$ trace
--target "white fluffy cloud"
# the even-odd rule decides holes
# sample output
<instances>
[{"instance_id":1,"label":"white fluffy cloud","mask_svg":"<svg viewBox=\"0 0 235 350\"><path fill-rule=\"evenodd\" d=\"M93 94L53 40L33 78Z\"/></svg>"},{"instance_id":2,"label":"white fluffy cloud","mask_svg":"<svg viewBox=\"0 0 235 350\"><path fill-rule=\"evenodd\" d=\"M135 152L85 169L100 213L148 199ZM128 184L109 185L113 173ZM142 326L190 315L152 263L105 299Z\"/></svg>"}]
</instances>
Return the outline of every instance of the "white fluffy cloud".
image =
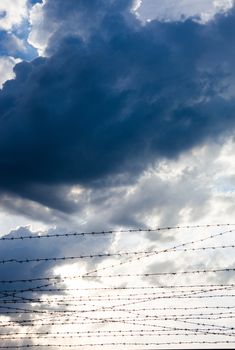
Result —
<instances>
[{"instance_id":1,"label":"white fluffy cloud","mask_svg":"<svg viewBox=\"0 0 235 350\"><path fill-rule=\"evenodd\" d=\"M6 0L1 0L0 5L0 29L7 30L5 31L9 31L15 26L16 26L20 25L24 18L27 18L28 11L27 4L27 0L16 0L12 1Z\"/></svg>"},{"instance_id":2,"label":"white fluffy cloud","mask_svg":"<svg viewBox=\"0 0 235 350\"><path fill-rule=\"evenodd\" d=\"M0 88L2 88L3 84L8 80L13 79L15 75L13 69L16 63L20 62L20 59L16 59L12 57L3 56L5 57L0 57Z\"/></svg>"},{"instance_id":3,"label":"white fluffy cloud","mask_svg":"<svg viewBox=\"0 0 235 350\"><path fill-rule=\"evenodd\" d=\"M224 11L228 9L232 6L233 0L171 0L167 0L163 1L159 0L143 0L138 10L139 17L144 20L151 20L157 18L161 20L178 20L183 17L199 16L205 21L211 19L217 12Z\"/></svg>"},{"instance_id":4,"label":"white fluffy cloud","mask_svg":"<svg viewBox=\"0 0 235 350\"><path fill-rule=\"evenodd\" d=\"M28 38L28 42L38 50L39 55L44 55L50 36L53 35L55 28L53 23L45 23L44 18L44 14L43 9L46 2L46 0L45 0L41 3L38 3L34 5L30 12L29 19L31 26L31 30Z\"/></svg>"}]
</instances>

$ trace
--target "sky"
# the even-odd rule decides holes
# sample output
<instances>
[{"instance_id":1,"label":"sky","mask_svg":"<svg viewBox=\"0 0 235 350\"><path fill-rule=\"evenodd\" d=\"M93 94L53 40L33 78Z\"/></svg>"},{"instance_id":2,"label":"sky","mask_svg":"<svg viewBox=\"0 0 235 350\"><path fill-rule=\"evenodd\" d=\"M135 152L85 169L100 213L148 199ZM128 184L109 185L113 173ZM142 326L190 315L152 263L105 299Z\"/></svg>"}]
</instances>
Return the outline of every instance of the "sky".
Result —
<instances>
[{"instance_id":1,"label":"sky","mask_svg":"<svg viewBox=\"0 0 235 350\"><path fill-rule=\"evenodd\" d=\"M209 224L234 224L235 208L235 165L234 161L235 99L234 47L235 9L233 0L91 0L0 0L0 205L1 237L17 237L67 234L72 232L119 231L117 235L105 235L101 238L90 236L61 237L55 242L51 239L0 241L0 260L74 256L124 251L147 251L172 247L180 242L195 241L214 234L224 232L221 237L212 240L211 245L232 245L234 240L232 231L226 236L228 227L204 227ZM116 259L99 259L66 265L62 261L37 262L17 264L11 262L0 265L1 280L44 278L55 274L83 274L109 265L108 271L114 265L114 273L126 274L162 272L234 267L232 249L205 253L197 251L191 260L192 251L171 253L166 260L164 254L155 260L150 257L120 267ZM213 283L232 283L232 277L222 273L202 280L198 277L174 279L174 284ZM139 284L139 278L127 282L123 276L116 284L133 287ZM157 227L188 226L192 228L147 232ZM107 285L97 278L89 283L82 281L82 287ZM163 280L153 277L149 282L142 281L144 286L164 284ZM7 339L3 346L23 347L25 343L18 340L11 342ZM121 234L119 230L140 229L147 231ZM28 297L38 297L37 293L28 292ZM13 313L9 320L24 315ZM19 307L33 308L31 302ZM0 288L3 297L5 284ZM74 288L74 282L65 285Z\"/></svg>"}]
</instances>

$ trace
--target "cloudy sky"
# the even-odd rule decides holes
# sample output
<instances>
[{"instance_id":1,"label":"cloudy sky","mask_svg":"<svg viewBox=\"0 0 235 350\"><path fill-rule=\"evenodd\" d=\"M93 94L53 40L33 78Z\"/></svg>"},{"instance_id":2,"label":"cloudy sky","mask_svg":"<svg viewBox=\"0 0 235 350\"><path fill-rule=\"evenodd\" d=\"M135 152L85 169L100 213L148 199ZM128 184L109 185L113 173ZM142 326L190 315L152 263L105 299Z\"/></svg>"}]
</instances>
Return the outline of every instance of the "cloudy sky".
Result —
<instances>
[{"instance_id":1,"label":"cloudy sky","mask_svg":"<svg viewBox=\"0 0 235 350\"><path fill-rule=\"evenodd\" d=\"M1 236L10 237L110 230L151 229L155 227L235 223L235 139L235 82L234 59L235 8L232 0L40 0L0 0L0 206ZM227 230L222 225L217 228L178 230L105 236L101 239L77 237L57 241L37 240L0 242L0 260L31 259L41 257L59 257L109 252L146 250L170 247L189 240L193 241ZM114 272L125 273L175 271L190 269L234 267L233 253L224 251L196 256L192 265L190 252L184 256L171 254L168 261L163 255L159 261L142 259L139 267L131 264L129 270L118 268ZM23 265L8 263L1 266L1 279L27 279L49 276L57 271L63 274L76 271L77 264L66 268L60 262L50 261ZM100 259L78 265L80 274L105 266ZM233 235L228 236L208 242L208 246L233 244ZM216 278L210 277L206 283L231 283L231 277L223 274ZM119 263L110 259L107 266ZM152 277L153 285L161 283ZM119 284L127 284L124 277ZM13 345L6 339L6 346ZM192 284L193 278L186 281Z\"/></svg>"}]
</instances>

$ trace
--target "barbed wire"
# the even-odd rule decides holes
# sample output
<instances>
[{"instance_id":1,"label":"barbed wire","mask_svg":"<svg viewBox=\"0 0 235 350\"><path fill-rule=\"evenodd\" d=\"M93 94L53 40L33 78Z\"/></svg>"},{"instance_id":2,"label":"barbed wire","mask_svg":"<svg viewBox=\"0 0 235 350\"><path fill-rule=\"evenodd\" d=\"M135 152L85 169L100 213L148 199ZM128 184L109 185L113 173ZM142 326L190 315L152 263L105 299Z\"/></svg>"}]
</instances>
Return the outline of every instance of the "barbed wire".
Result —
<instances>
[{"instance_id":1,"label":"barbed wire","mask_svg":"<svg viewBox=\"0 0 235 350\"><path fill-rule=\"evenodd\" d=\"M145 255L151 253L155 254L159 252L157 250L153 250L151 251L141 251L127 252L107 253L103 253L84 255L73 256L57 257L40 258L36 258L16 259L18 258L6 259L0 260L0 264L13 263L21 263L40 262L44 261L45 262L53 261L80 260L85 259L100 258L121 257L128 256ZM214 246L204 247L192 248L178 249L164 250L162 253L182 252L203 250L203 251L207 250L226 249L231 248L231 249L235 248L235 245L223 245L219 246Z\"/></svg>"},{"instance_id":2,"label":"barbed wire","mask_svg":"<svg viewBox=\"0 0 235 350\"><path fill-rule=\"evenodd\" d=\"M71 318L71 314L67 311L69 310L63 310L65 311L58 310L58 312L60 315L61 317L61 312L65 314L64 315L68 316L69 314ZM112 309L116 306L111 306L113 307L106 307L106 309ZM103 310L103 308L98 309L93 310L91 311L96 311ZM29 312L27 309L27 313L28 312L34 313L34 310L30 310ZM145 301L143 302L150 301L149 298L142 301ZM54 312L51 312L51 313L47 311L46 313L49 314L54 314ZM84 317L90 320L91 318L88 317ZM130 312L129 310L125 310L126 312ZM73 312L77 313L77 312L73 310ZM80 316L75 316L78 317L82 317ZM40 312L38 313L42 313L44 312ZM155 299L154 297L152 300ZM21 310L22 312L21 313L24 311L22 310ZM229 317L231 318L234 316ZM17 313L16 310L15 313ZM85 303L84 305L86 305ZM54 322L53 324L55 324Z\"/></svg>"},{"instance_id":3,"label":"barbed wire","mask_svg":"<svg viewBox=\"0 0 235 350\"><path fill-rule=\"evenodd\" d=\"M35 303L46 304L47 306L57 304L57 306L73 306L77 305L82 306L82 303L76 304L70 302L96 301L109 301L116 300L114 301L127 300L142 300L146 298L153 298L158 297L155 299L174 298L179 298L184 297L193 298L197 294L213 292L222 291L228 292L234 289L226 288L222 287L220 288L192 290L172 290L165 292L158 292L130 294L125 295L121 294L94 295L88 296L79 296L61 299L58 298L54 300L50 299L29 298L26 300L11 300L6 299L2 300L0 308L6 308L8 307L3 305L14 304ZM217 296L213 294L211 295L202 296L206 298L212 298ZM228 297L233 295L229 294L223 295L220 296ZM195 298L201 298L200 295Z\"/></svg>"},{"instance_id":4,"label":"barbed wire","mask_svg":"<svg viewBox=\"0 0 235 350\"><path fill-rule=\"evenodd\" d=\"M144 303L149 301L150 300L146 300L142 301L132 301L127 303L117 304L119 305L114 305L110 307L104 307L107 308L114 310L112 309L119 307L124 307L136 304ZM157 300L158 299L153 297L151 301ZM199 296L199 298L204 298L204 296ZM216 297L217 296L213 295L212 298ZM221 297L225 297L227 296L221 295Z\"/></svg>"},{"instance_id":5,"label":"barbed wire","mask_svg":"<svg viewBox=\"0 0 235 350\"><path fill-rule=\"evenodd\" d=\"M147 273L125 274L120 274L98 275L89 275L85 274L70 276L57 276L41 278L26 280L20 280L24 282L29 281L40 281L44 280L49 281L54 280L55 282L53 284L63 283L67 280L74 280L82 278L105 278L128 277L142 277L159 276L170 275L193 274L207 273L228 272L234 272L235 268L225 268L221 269L215 269L193 270L184 271L166 272L159 272ZM18 290L17 289L11 290L4 290L0 291L0 293L11 293L34 290L36 288L40 289L40 286L39 286L31 288ZM8 279L8 281L4 281L4 283L9 283L13 283L14 279L10 282ZM47 284L46 286L53 285L51 284ZM49 289L45 291L50 291ZM55 291L54 289L51 291Z\"/></svg>"},{"instance_id":6,"label":"barbed wire","mask_svg":"<svg viewBox=\"0 0 235 350\"><path fill-rule=\"evenodd\" d=\"M170 226L166 227L148 228L125 229L115 230L94 231L92 232L75 232L58 234L58 233L51 234L35 235L27 235L21 236L23 235L17 236L8 237L6 236L0 237L0 241L9 241L18 240L33 239L54 238L69 237L84 236L89 235L94 236L114 234L121 233L141 233L163 231L171 230L188 229L204 228L219 227L224 227L235 226L235 224L231 223L221 224L216 224L194 225Z\"/></svg>"},{"instance_id":7,"label":"barbed wire","mask_svg":"<svg viewBox=\"0 0 235 350\"><path fill-rule=\"evenodd\" d=\"M127 297L128 303L121 304L103 307L100 307L92 310L92 312L99 311L104 311L105 309L110 311L118 307L122 307L139 303L144 303L156 300L166 298L164 299L169 299L169 296L161 296L163 297L156 296L158 297L153 297L134 299L134 301L133 302L133 298L128 298ZM201 299L210 298L223 298L234 297L235 295L231 294L225 294L227 295L222 294L214 295L209 295L193 296L192 294L198 293L198 291L194 292L191 292L189 296L187 293L184 297L192 299L193 297ZM5 314L17 314L17 311L5 311ZM68 310L60 310L56 311L61 314L61 312L65 314L68 314ZM113 300L109 299L104 300L104 299L100 301L111 301ZM206 291L200 291L200 293L205 292L209 293L208 292L208 290L204 290ZM82 306L86 306L86 303L79 305ZM181 296L177 296L177 297L182 298L182 294ZM30 313L27 309L26 313ZM18 313L23 313L23 309L22 311ZM33 315L34 312L30 310ZM118 301L116 297L115 301ZM89 301L94 301L93 299ZM54 310L53 315L55 312ZM128 301L131 300L130 302Z\"/></svg>"},{"instance_id":8,"label":"barbed wire","mask_svg":"<svg viewBox=\"0 0 235 350\"><path fill-rule=\"evenodd\" d=\"M197 274L201 274L227 272L231 272L235 271L235 268L226 268L225 269L221 269L199 270L186 271L168 272L157 272L153 273L133 274L128 274L106 275L99 275L94 276L88 275L65 276L59 281L64 282L67 280L71 280L87 278L101 278L132 277L136 277L169 276L182 275ZM3 297L15 295L23 293L31 292L35 292L35 291L43 293L46 292L61 292L65 289L55 288L46 288L58 283L59 282L52 282L54 283L50 283L30 288L24 289L20 289L4 290L0 291ZM47 289L42 289L45 288Z\"/></svg>"},{"instance_id":9,"label":"barbed wire","mask_svg":"<svg viewBox=\"0 0 235 350\"><path fill-rule=\"evenodd\" d=\"M203 288L204 292L206 287L210 289L208 291L221 289L230 290L235 289L235 284L210 284L182 285L176 286L172 285L164 286L153 286L131 287L124 287L92 288L52 288L42 289L41 286L37 286L32 289L37 288L41 288L38 291L45 292L61 292L78 291L83 292L87 291L91 292L102 291L112 291L112 296L117 295L113 292L118 293L123 292L119 295L132 295L134 294L124 294L124 291L136 291L134 290L141 291L149 291L159 289L159 293L163 294L167 293L182 292L177 289L187 288L186 289L190 288L191 290L197 288ZM10 292L9 295L19 292L26 292L31 291L30 287L26 289L20 289L2 290L1 292L4 294ZM49 286L53 285L53 282L42 286ZM110 296L106 294L102 294L101 297L106 296ZM31 301L35 298L29 298L27 300ZM4 301L4 299L0 299L0 303ZM86 293L86 297L89 297L90 295ZM149 294L148 292L144 292L145 295ZM96 292L95 296L97 297L99 296ZM78 276L69 276L75 278ZM167 291L161 291L165 289ZM63 298L64 299L66 295L64 295ZM78 296L74 297L78 299ZM24 282L28 281L23 280Z\"/></svg>"},{"instance_id":10,"label":"barbed wire","mask_svg":"<svg viewBox=\"0 0 235 350\"><path fill-rule=\"evenodd\" d=\"M96 316L91 317L79 315L76 314L72 315L68 312L58 312L58 317L65 317L67 318L71 316L73 319L86 320L105 320L106 322L111 321L123 321L130 320L134 321L139 320L145 321L148 320L159 320L166 321L171 320L176 321L181 320L179 321L194 320L206 320L211 321L212 319L220 320L225 318L230 319L235 319L235 313L228 313L224 315L222 314L214 314L212 313L208 316L201 314L182 314L184 315L176 314L150 315L140 314L137 312L130 312L129 310L125 310L125 312L133 314L132 316L127 316L123 315L121 316L114 316L94 317ZM54 315L54 312L48 312L42 311L38 313L45 313L48 315ZM227 329L234 330L234 327L224 327ZM63 325L63 318L60 324ZM31 313L36 312L33 309ZM201 322L200 325L206 325ZM208 326L210 324L205 324ZM198 325L200 324L195 323ZM224 326L219 326L222 327Z\"/></svg>"},{"instance_id":11,"label":"barbed wire","mask_svg":"<svg viewBox=\"0 0 235 350\"><path fill-rule=\"evenodd\" d=\"M70 348L75 347L93 347L102 346L100 347L109 346L150 346L169 345L198 344L234 344L234 341L227 340L211 341L206 340L204 341L181 341L173 342L175 341L165 342L140 342L142 343L136 342L115 342L103 343L105 342L99 343L94 343L72 344L26 344L10 346L0 346L0 349L19 349L24 348L39 347L43 346L44 347Z\"/></svg>"},{"instance_id":12,"label":"barbed wire","mask_svg":"<svg viewBox=\"0 0 235 350\"><path fill-rule=\"evenodd\" d=\"M89 338L118 337L141 337L146 336L150 337L169 336L178 336L182 335L186 336L192 335L196 336L207 335L235 337L235 333L217 332L208 331L206 332L190 332L185 334L176 332L172 333L167 333L163 332L163 333L156 332L156 330L143 330L135 331L131 330L129 331L110 331L98 334L94 332L95 333L89 334L84 333L79 335L79 332L74 332L73 335L62 335L62 333L58 332L54 334L50 334L46 336L42 334L37 335L37 333L33 336L28 335L24 337L16 337L11 334L11 337L1 337L0 335L0 340L26 340L47 339L68 339L85 338Z\"/></svg>"},{"instance_id":13,"label":"barbed wire","mask_svg":"<svg viewBox=\"0 0 235 350\"><path fill-rule=\"evenodd\" d=\"M76 297L65 299L54 299L56 300L31 298L26 300L2 300L0 308L5 308L4 304L5 305L14 304L21 304L19 305L31 303L36 304L41 304L41 308L43 303L48 306L52 305L57 304L57 306L74 306L78 305L80 307L82 306L81 302L86 301L105 301L110 300L108 301L117 300L135 300L142 299L148 295L142 295L140 294L138 299L135 296L134 298L129 295L121 295L111 296L109 295L101 297L97 296L91 297L88 296L83 298ZM168 294L164 293L159 295L156 293L152 293L147 296L152 298L154 295L158 295L157 299L178 298L185 298L189 297L189 299L194 298L190 293L196 292L195 294L202 293L202 292L207 293L212 290L204 291L191 291L187 292L183 291L178 292L178 294L174 293ZM212 298L217 296L213 294L205 296L205 298ZM199 300L202 296L196 296ZM226 297L231 295L227 294L223 296ZM216 293L217 289L211 291ZM74 303L75 300L78 303ZM226 291L228 290L223 290Z\"/></svg>"},{"instance_id":14,"label":"barbed wire","mask_svg":"<svg viewBox=\"0 0 235 350\"><path fill-rule=\"evenodd\" d=\"M162 252L171 251L169 250L180 248L178 247L183 247L187 245L205 241L205 240L212 239L218 236L221 236L228 233L234 232L234 230L228 230L222 232L210 235L201 239L180 244L167 249L161 250L153 253L145 254L144 257L149 257L153 255L159 254ZM120 262L117 264L115 264L101 268L94 270L88 272L83 275L84 277L96 272L105 270L110 268L114 268L118 266L124 265L124 264L132 262L135 260L140 260L143 256L141 257L140 257L132 259L128 259L128 260L124 262ZM39 289L42 287L40 286L38 289ZM59 283L59 279L58 282L56 283ZM29 290L32 291L32 290L33 289Z\"/></svg>"},{"instance_id":15,"label":"barbed wire","mask_svg":"<svg viewBox=\"0 0 235 350\"><path fill-rule=\"evenodd\" d=\"M235 316L234 311L226 312L222 312L200 313L194 313L178 314L180 313L174 314L171 313L169 314L147 315L143 314L139 314L140 309L133 309L131 310L121 310L126 313L130 313L134 315L134 319L133 317L125 316L119 316L118 320L119 319L123 319L124 320L128 319L132 319L136 320L136 317L140 317L146 319L150 319L154 320L155 319L159 319L163 318L164 320L173 318L175 319L176 317L181 319L185 318L190 319L195 319L194 316L197 319L202 319L207 318L205 319L211 320L211 317L221 317L220 319L224 317L228 317L232 319ZM58 317L64 317L68 318L70 315L73 319L71 320L84 318L83 316L77 315L71 315L70 313L66 313L63 315L58 315ZM107 319L106 315L105 317L101 318L102 317L92 317L91 319L96 319L102 320L103 318ZM117 318L118 317L110 316L109 319L116 320ZM147 312L148 309L145 309L142 311ZM63 318L61 322L63 325ZM153 307L153 311L156 310ZM13 332L15 333L13 334L19 334L17 333ZM120 312L120 310L117 311Z\"/></svg>"},{"instance_id":16,"label":"barbed wire","mask_svg":"<svg viewBox=\"0 0 235 350\"><path fill-rule=\"evenodd\" d=\"M142 259L151 257L162 253L174 251L175 250L189 245L203 242L217 237L221 237L227 234L235 232L235 230L228 230L214 234L212 234L203 238L186 242L178 244L168 248L155 251L153 253L151 252L141 255L143 256L134 257L125 261L121 261L121 262L92 270L89 271L85 274L88 275L102 271L106 270L111 268L112 269L122 266L129 263L129 264L134 262L135 261L139 261Z\"/></svg>"},{"instance_id":17,"label":"barbed wire","mask_svg":"<svg viewBox=\"0 0 235 350\"><path fill-rule=\"evenodd\" d=\"M108 266L91 270L84 274L69 276L59 276L37 277L30 279L0 280L0 284L31 283L43 281L47 283L27 288L16 288L0 291L0 307L2 315L11 317L11 321L0 321L0 327L4 328L27 326L27 332L6 332L0 335L0 340L5 341L12 340L16 341L24 340L23 345L12 346L7 343L5 347L0 345L0 349L11 349L39 347L53 347L57 348L121 346L143 347L167 345L196 344L235 344L233 340L213 340L217 337L235 337L235 328L228 325L235 317L234 307L227 305L214 305L193 306L157 307L159 299L166 299L171 301L183 299L212 299L220 298L227 303L229 298L235 298L233 291L235 284L221 284L175 285L119 287L67 288L63 283L70 280L106 278L120 278L164 276L178 276L183 275L231 273L235 271L235 267L190 270L176 271L159 271L147 273L132 273L104 274L99 272L126 264L163 253L202 251L224 249L235 249L235 244L192 247L185 247L234 232L235 228L212 234L206 237L188 242L181 243L165 249L91 254L74 256L9 259L0 260L0 264L59 261L96 258L129 257L131 258ZM54 339L92 338L112 337L118 341L118 337L154 337L205 336L206 340L174 341L158 342L143 342L117 341L96 343L98 342L78 344L27 344L26 340L47 339ZM37 236L33 235L13 237L1 237L0 241L10 241L39 238L68 237L84 236L89 235L94 236L132 232L149 232L187 228L188 229L210 227L234 226L235 224L216 224L212 225L202 225L169 227L153 229L147 229L124 230L60 234L51 234ZM65 332L61 331L55 332L32 332L33 327L45 326L62 328L66 325L80 325L94 325L115 326L115 330ZM57 293L83 291L91 291L95 295L86 295L73 296L66 294L62 297L52 296L43 299L43 294L40 299L31 293ZM118 325L125 325L130 329L122 330L117 330ZM109 291L113 293L98 294L97 291ZM135 306L142 303L148 303L147 307ZM184 323L185 327L171 327L180 324ZM21 304L33 304L28 307L22 307ZM29 318L24 320L24 314L28 314ZM196 313L191 310L202 310ZM154 311L162 311L154 315ZM29 293L23 297L22 293ZM101 316L99 312L106 312ZM209 309L213 312L204 312ZM99 305L102 301L103 305Z\"/></svg>"},{"instance_id":18,"label":"barbed wire","mask_svg":"<svg viewBox=\"0 0 235 350\"><path fill-rule=\"evenodd\" d=\"M174 275L195 274L208 273L229 272L234 272L235 268L225 268L223 269L211 269L197 270L185 271L165 272L161 272L145 273L127 274L123 274L95 275L89 275L85 274L81 275L65 277L62 277L62 280L72 279L83 278L109 278L130 277L143 277L160 276L164 276L169 275L174 276Z\"/></svg>"},{"instance_id":19,"label":"barbed wire","mask_svg":"<svg viewBox=\"0 0 235 350\"><path fill-rule=\"evenodd\" d=\"M98 311L100 310L95 309L89 310L56 310L56 309L51 312L47 310L40 310L20 308L7 306L2 306L4 307L0 307L3 311L2 311L5 315L10 314L18 314L16 313L22 314L26 313L31 314L35 313L42 314L54 314L56 313L61 314L66 313L64 314L79 313L88 313ZM134 301L142 301L144 302L151 301L159 299L166 299L170 298L179 299L203 299L218 298L222 298L235 297L235 294L224 295L222 294L216 294L218 295L200 296L192 296L188 295L178 296L165 296L159 297L139 298L135 298ZM107 302L114 301L129 301L133 299L131 298L120 298L114 299L108 298L106 299L101 300L95 299L87 299L87 301L103 301ZM84 303L85 304L77 304L73 305L63 304L59 306L85 306L88 304ZM110 311L109 309L104 308L104 310L101 309L100 311ZM125 310L113 310L119 312ZM13 311L4 311L6 310L15 310ZM50 305L52 304L47 304Z\"/></svg>"},{"instance_id":20,"label":"barbed wire","mask_svg":"<svg viewBox=\"0 0 235 350\"><path fill-rule=\"evenodd\" d=\"M156 332L156 329L150 329L146 328L148 329L134 329L126 330L122 329L116 330L118 329L106 330L97 330L89 331L91 330L81 331L66 331L48 332L50 331L44 332L14 332L14 336L21 336L25 335L28 339L28 336L52 336L75 335L80 334L78 335L86 334L90 335L91 334L96 334L100 335L104 334L123 333L143 333L147 332L149 333ZM167 332L170 330L167 328L172 328L172 332L185 331L190 331L194 332L195 335L199 335L197 331L205 331L205 335L206 334L212 330L207 328L206 332L204 328L200 329L171 327L166 327L166 329L161 331L163 335L169 335ZM209 334L235 336L235 333L221 332L220 333L216 332L212 332ZM7 333L2 333L1 332L0 337L11 336L12 336L12 333L6 332ZM176 333L175 335L180 335L180 333ZM159 333L154 334L159 336ZM16 339L21 339L17 337Z\"/></svg>"},{"instance_id":21,"label":"barbed wire","mask_svg":"<svg viewBox=\"0 0 235 350\"><path fill-rule=\"evenodd\" d=\"M192 323L193 325L197 325L197 328L193 330L198 331L202 331L204 330L209 331L213 330L226 331L234 331L234 329L233 327L229 327L212 324L201 324L203 323L190 322L184 321L185 324L189 323L191 327L192 327ZM122 320L123 325L124 324L137 326L152 327L156 329L157 328L161 328L167 330L172 329L176 330L176 329L180 330L184 329L182 328L169 326L160 325L155 323L153 324L146 323L146 319L144 319L144 323L142 323L138 320L135 319L134 321L126 320ZM194 328L184 328L186 330L191 330ZM118 321L113 321L111 320L110 322L118 323ZM100 321L101 324L106 322ZM199 328L203 325L204 325L203 328ZM176 321L178 322L181 320L180 319Z\"/></svg>"},{"instance_id":22,"label":"barbed wire","mask_svg":"<svg viewBox=\"0 0 235 350\"><path fill-rule=\"evenodd\" d=\"M129 311L127 312L136 311L170 311L174 310L173 311L179 310L180 311L199 310L209 310L213 309L218 310L227 310L234 309L235 307L235 306L221 306L215 305L217 306L212 306L202 305L204 306L200 306L180 307L154 307L148 308L128 309L117 309L114 311L120 312L124 312ZM21 323L32 321L27 319L26 320L22 319L19 321L18 319L17 322ZM85 310L89 312L93 312L94 310L92 309L90 310ZM9 321L7 322L13 323L16 321ZM2 321L0 321L0 324L5 323ZM38 319L40 320L44 320L44 318L42 319Z\"/></svg>"},{"instance_id":23,"label":"barbed wire","mask_svg":"<svg viewBox=\"0 0 235 350\"><path fill-rule=\"evenodd\" d=\"M235 328L233 327L225 326L223 325L211 324L199 322L195 322L187 320L177 319L177 321L182 322L187 324L191 324L199 326L203 326L218 327L219 325L220 329L225 329L234 330ZM207 319L210 320L210 318Z\"/></svg>"},{"instance_id":24,"label":"barbed wire","mask_svg":"<svg viewBox=\"0 0 235 350\"><path fill-rule=\"evenodd\" d=\"M173 326L168 326L156 324L152 324L147 323L145 318L143 319L144 323L141 323L141 319L136 319L136 316L132 321L131 319L127 320L120 317L119 319L110 317L109 319L105 318L94 318L95 320L91 321L89 317L82 317L82 324L84 325L93 324L91 325L99 324L103 325L104 323L107 327L107 324L115 324L115 325L120 323L130 325L149 327L155 328L167 331L172 330L177 331L181 330L182 331L191 331L193 330L199 332L218 330L221 331L234 331L234 327L228 327L211 324L205 324L201 323L191 322L184 321L185 324L189 323L194 325L196 324L198 328L185 328ZM79 322L74 322L74 319L78 319L78 317L71 317L64 318L58 323L55 321L47 323L45 322L37 322L35 326L60 326L69 325L74 326L81 325L81 317L79 317ZM1 325L2 328L18 326L18 323L17 325L13 323L15 321L9 321L8 323ZM32 322L28 322L31 320L29 320L25 323L21 322L21 326L33 326ZM198 325L201 326L203 325L203 328L199 328ZM179 319L175 321L181 321ZM205 328L209 326L211 328ZM19 321L16 322L19 323Z\"/></svg>"}]
</instances>

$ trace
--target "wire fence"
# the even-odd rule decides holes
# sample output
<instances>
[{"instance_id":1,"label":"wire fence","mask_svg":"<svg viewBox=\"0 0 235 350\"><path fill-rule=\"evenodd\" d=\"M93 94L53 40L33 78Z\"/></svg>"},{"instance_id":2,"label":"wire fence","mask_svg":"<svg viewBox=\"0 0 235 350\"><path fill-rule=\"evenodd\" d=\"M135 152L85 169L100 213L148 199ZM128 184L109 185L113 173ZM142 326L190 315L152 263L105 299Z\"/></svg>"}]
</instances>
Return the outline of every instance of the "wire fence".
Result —
<instances>
[{"instance_id":1,"label":"wire fence","mask_svg":"<svg viewBox=\"0 0 235 350\"><path fill-rule=\"evenodd\" d=\"M12 258L7 252L7 258L2 256L0 260L1 270L4 276L0 281L0 349L47 348L77 348L138 349L166 348L183 346L192 347L199 346L232 348L235 344L235 282L234 278L235 264L230 257L234 255L235 243L233 237L235 224L213 224L142 229L118 230L18 236L6 236L0 238L1 243L16 241L20 250L20 242L35 242L35 248L38 239L48 239L55 246L62 244L56 238L68 239L88 236L95 239L92 248L96 246L96 238L102 239L105 235L136 234L164 231L200 230L202 237L180 242L164 247L135 250L123 250L100 252L90 252L83 254L44 256L17 257L12 249ZM191 258L189 267L184 266L186 253ZM73 241L73 249L80 246L80 240ZM19 273L20 278L13 278L16 268ZM220 240L208 245L204 243L209 240ZM41 269L42 264L48 264L48 268ZM62 268L61 272L55 271L58 266ZM217 255L224 257L215 261ZM83 273L75 273L82 269ZM172 259L175 264L173 270Z\"/></svg>"}]
</instances>

